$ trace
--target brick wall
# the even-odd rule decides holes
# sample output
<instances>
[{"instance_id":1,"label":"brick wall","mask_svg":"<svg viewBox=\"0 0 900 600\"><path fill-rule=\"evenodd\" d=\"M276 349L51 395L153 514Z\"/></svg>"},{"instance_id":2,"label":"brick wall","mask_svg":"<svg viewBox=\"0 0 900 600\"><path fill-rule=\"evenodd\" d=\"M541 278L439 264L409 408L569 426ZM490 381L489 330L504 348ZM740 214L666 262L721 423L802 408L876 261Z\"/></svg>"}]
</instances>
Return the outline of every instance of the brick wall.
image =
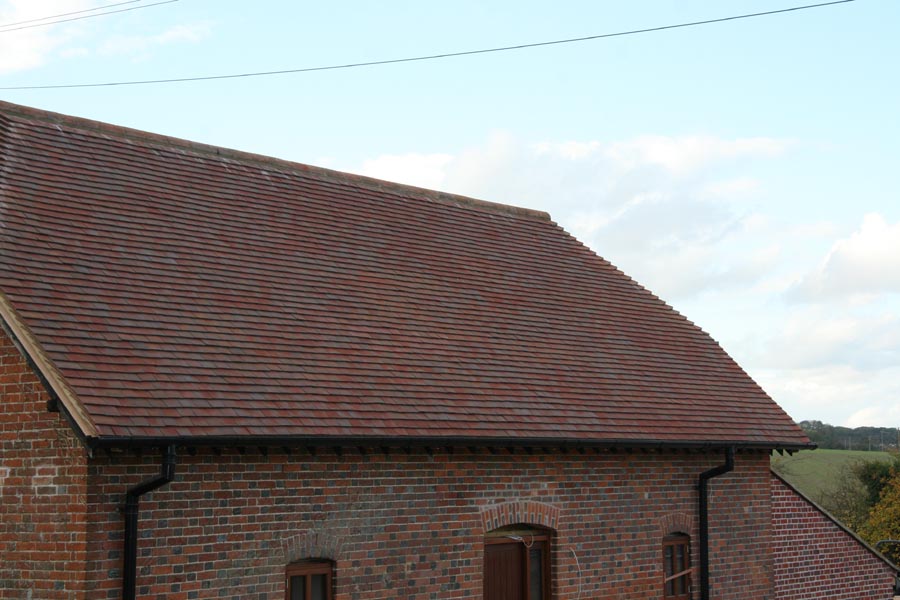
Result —
<instances>
[{"instance_id":1,"label":"brick wall","mask_svg":"<svg viewBox=\"0 0 900 600\"><path fill-rule=\"evenodd\" d=\"M881 559L780 478L773 474L771 478L773 504L772 508L773 536L775 551L775 578L776 599L783 600L888 600L892 598L893 570Z\"/></svg>"},{"instance_id":2,"label":"brick wall","mask_svg":"<svg viewBox=\"0 0 900 600\"><path fill-rule=\"evenodd\" d=\"M180 456L175 482L142 500L138 577L139 598L177 600L197 598L283 599L283 572L287 563L310 556L334 559L337 599L480 599L484 529L520 521L554 528L553 575L556 599L595 598L644 600L662 597L661 542L666 533L686 530L697 541L697 475L722 461L722 456L684 453L578 453L506 451L402 452L331 450L262 453L249 447L244 454L231 450ZM764 453L738 453L736 472L712 481L713 597L717 600L773 599L770 539L768 456ZM121 572L122 516L116 509L126 488L157 473L160 456L124 454L99 455L90 465L88 502L90 507L89 598L118 598Z\"/></svg>"},{"instance_id":3,"label":"brick wall","mask_svg":"<svg viewBox=\"0 0 900 600\"><path fill-rule=\"evenodd\" d=\"M0 600L33 600L83 599L86 549L86 453L60 414L48 412L46 392L22 355L4 331L0 328Z\"/></svg>"},{"instance_id":4,"label":"brick wall","mask_svg":"<svg viewBox=\"0 0 900 600\"><path fill-rule=\"evenodd\" d=\"M263 452L249 449L180 455L176 481L142 500L137 597L173 600L196 598L282 599L284 565L309 556L335 560L337 599L481 598L483 539L486 528L526 521L555 531L552 561L555 599L644 599L661 597L661 539L667 532L686 531L697 541L697 475L722 461L721 455L671 452L650 453L489 451L383 452L371 450ZM104 452L90 460L60 414L46 411L47 395L10 339L0 336L0 600L112 599L120 596L123 522L119 507L127 488L157 473L160 459L156 453ZM768 457L763 453L740 452L735 471L711 482L712 596L715 600L774 599L770 542L771 531Z\"/></svg>"},{"instance_id":5,"label":"brick wall","mask_svg":"<svg viewBox=\"0 0 900 600\"><path fill-rule=\"evenodd\" d=\"M734 472L710 480L710 586L712 599L752 599L772 598L773 567L771 557L771 499L769 491L769 453L763 452L753 455L755 460L752 465L737 463ZM720 457L715 464L723 462Z\"/></svg>"}]
</instances>

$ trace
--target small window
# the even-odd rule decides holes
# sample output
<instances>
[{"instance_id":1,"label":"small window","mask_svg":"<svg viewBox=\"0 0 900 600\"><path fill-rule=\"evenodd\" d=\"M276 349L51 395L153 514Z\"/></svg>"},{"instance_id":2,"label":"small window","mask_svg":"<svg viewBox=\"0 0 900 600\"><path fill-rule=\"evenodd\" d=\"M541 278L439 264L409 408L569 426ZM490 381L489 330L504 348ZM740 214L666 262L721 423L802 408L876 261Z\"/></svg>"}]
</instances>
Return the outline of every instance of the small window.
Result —
<instances>
[{"instance_id":1,"label":"small window","mask_svg":"<svg viewBox=\"0 0 900 600\"><path fill-rule=\"evenodd\" d=\"M307 561L289 564L286 570L286 600L332 600L332 580L333 564L329 561Z\"/></svg>"},{"instance_id":2,"label":"small window","mask_svg":"<svg viewBox=\"0 0 900 600\"><path fill-rule=\"evenodd\" d=\"M684 534L674 534L665 537L663 543L664 584L664 598L676 600L690 600L691 592L691 576L690 537Z\"/></svg>"},{"instance_id":3,"label":"small window","mask_svg":"<svg viewBox=\"0 0 900 600\"><path fill-rule=\"evenodd\" d=\"M492 531L485 539L484 578L483 600L549 600L550 580L550 536L545 532L513 527Z\"/></svg>"}]
</instances>

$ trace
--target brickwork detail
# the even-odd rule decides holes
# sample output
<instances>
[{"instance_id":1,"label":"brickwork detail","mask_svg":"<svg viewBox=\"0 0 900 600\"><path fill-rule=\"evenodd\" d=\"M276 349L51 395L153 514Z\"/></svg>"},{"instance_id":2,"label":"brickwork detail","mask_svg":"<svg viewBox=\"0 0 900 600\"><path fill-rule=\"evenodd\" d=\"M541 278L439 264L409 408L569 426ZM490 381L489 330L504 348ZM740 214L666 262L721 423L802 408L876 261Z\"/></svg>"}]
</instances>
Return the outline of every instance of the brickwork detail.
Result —
<instances>
[{"instance_id":1,"label":"brickwork detail","mask_svg":"<svg viewBox=\"0 0 900 600\"><path fill-rule=\"evenodd\" d=\"M775 587L777 600L888 600L893 597L892 590L894 572L887 563L839 526L818 508L773 473L771 480L773 504L772 508L773 542L775 553Z\"/></svg>"},{"instance_id":2,"label":"brickwork detail","mask_svg":"<svg viewBox=\"0 0 900 600\"><path fill-rule=\"evenodd\" d=\"M342 538L322 531L308 531L287 538L284 542L283 557L277 564L286 564L305 559L329 559L337 562L341 557L341 553L343 542Z\"/></svg>"},{"instance_id":3,"label":"brickwork detail","mask_svg":"<svg viewBox=\"0 0 900 600\"><path fill-rule=\"evenodd\" d=\"M0 328L0 600L80 600L85 597L87 462L86 452L62 416L47 410L48 395L26 360L5 332Z\"/></svg>"},{"instance_id":4,"label":"brickwork detail","mask_svg":"<svg viewBox=\"0 0 900 600\"><path fill-rule=\"evenodd\" d=\"M336 600L478 600L482 594L484 530L521 522L555 529L551 560L555 599L645 600L662 597L661 523L691 524L689 534L696 540L696 522L672 514L691 515L697 510L697 474L721 462L721 456L683 453L491 453L487 451L373 452L319 450L315 453L222 449L221 454L201 449L194 455L180 454L176 481L142 498L138 574L139 597L173 600L212 599L275 599L283 597L284 569L293 559L318 557L334 559ZM740 452L736 471L712 482L714 600L772 600L768 463L766 453ZM115 599L120 585L122 518L117 508L126 488L158 472L159 455L100 455L91 462L89 478L90 533L88 599Z\"/></svg>"},{"instance_id":5,"label":"brickwork detail","mask_svg":"<svg viewBox=\"0 0 900 600\"><path fill-rule=\"evenodd\" d=\"M498 528L516 524L528 524L555 530L559 521L559 509L552 505L536 501L511 501L481 508L481 514L484 531L487 532Z\"/></svg>"},{"instance_id":6,"label":"brickwork detail","mask_svg":"<svg viewBox=\"0 0 900 600\"><path fill-rule=\"evenodd\" d=\"M660 520L660 535L663 536L675 533L688 533L694 530L694 517L690 514L678 512L679 513L670 513L664 516Z\"/></svg>"}]
</instances>

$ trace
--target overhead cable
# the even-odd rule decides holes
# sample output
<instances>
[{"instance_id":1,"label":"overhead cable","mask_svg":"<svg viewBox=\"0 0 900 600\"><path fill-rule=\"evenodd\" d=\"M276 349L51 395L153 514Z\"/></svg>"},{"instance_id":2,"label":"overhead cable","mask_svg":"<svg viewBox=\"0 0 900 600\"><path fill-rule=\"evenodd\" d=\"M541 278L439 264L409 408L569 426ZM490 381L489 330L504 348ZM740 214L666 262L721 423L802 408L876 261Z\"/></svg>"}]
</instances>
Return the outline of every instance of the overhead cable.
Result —
<instances>
[{"instance_id":1,"label":"overhead cable","mask_svg":"<svg viewBox=\"0 0 900 600\"><path fill-rule=\"evenodd\" d=\"M104 12L96 14L86 15L42 23L37 23L32 21L41 21L54 17L48 17L0 26L0 34L27 29L48 26L63 23L93 18L119 13L137 10L177 2L180 0L165 0L159 2ZM107 8L110 6L116 6L131 3L129 1L100 8ZM21 25L22 23L33 23L26 25ZM20 25L16 27L12 27L12 25ZM65 13L68 14L77 14L75 13ZM141 0L132 0L136 2ZM99 10L99 8L90 10ZM65 15L56 15L60 17ZM85 11L76 11L79 12L87 12Z\"/></svg>"},{"instance_id":2,"label":"overhead cable","mask_svg":"<svg viewBox=\"0 0 900 600\"><path fill-rule=\"evenodd\" d=\"M78 14L89 12L94 12L108 8L110 8L127 4L133 4L144 0L127 0L127 1L95 7L93 8L46 16L44 17L10 23L0 24L0 29L30 23L58 18Z\"/></svg>"},{"instance_id":3,"label":"overhead cable","mask_svg":"<svg viewBox=\"0 0 900 600\"><path fill-rule=\"evenodd\" d=\"M704 25L791 12L849 3L857 0L835 0L835 1L762 12L738 15L714 19L667 25L641 29L556 40L490 48L385 60L369 61L323 66L232 74L160 79L71 84L16 86L1 86L0 90L25 90L102 87L159 84L217 80L302 73L394 64L500 52L547 46L573 43L615 37L655 32L666 30Z\"/></svg>"}]
</instances>

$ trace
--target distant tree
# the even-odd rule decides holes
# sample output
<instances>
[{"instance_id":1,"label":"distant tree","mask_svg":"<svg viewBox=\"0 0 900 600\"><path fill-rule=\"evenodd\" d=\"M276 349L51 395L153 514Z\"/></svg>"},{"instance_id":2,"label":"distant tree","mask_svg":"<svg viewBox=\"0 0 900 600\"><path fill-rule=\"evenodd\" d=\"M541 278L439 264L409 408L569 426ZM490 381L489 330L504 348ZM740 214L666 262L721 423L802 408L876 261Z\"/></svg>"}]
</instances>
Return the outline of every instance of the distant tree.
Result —
<instances>
[{"instance_id":1,"label":"distant tree","mask_svg":"<svg viewBox=\"0 0 900 600\"><path fill-rule=\"evenodd\" d=\"M868 461L857 463L852 468L856 476L866 489L866 502L871 506L877 504L881 497L882 492L891 479L900 471L900 456L895 456L892 462L872 461Z\"/></svg>"},{"instance_id":2,"label":"distant tree","mask_svg":"<svg viewBox=\"0 0 900 600\"><path fill-rule=\"evenodd\" d=\"M867 519L858 530L859 535L868 542L873 545L882 540L900 540L900 472L895 472L882 489L879 500L871 509ZM900 564L900 545L886 545L879 549L896 564Z\"/></svg>"},{"instance_id":3,"label":"distant tree","mask_svg":"<svg viewBox=\"0 0 900 600\"><path fill-rule=\"evenodd\" d=\"M847 527L857 532L867 519L873 503L868 502L867 488L860 479L857 470L860 464L856 463L843 466L834 487L830 491L824 492L816 499L826 511Z\"/></svg>"},{"instance_id":4,"label":"distant tree","mask_svg":"<svg viewBox=\"0 0 900 600\"><path fill-rule=\"evenodd\" d=\"M834 430L833 426L829 425L817 420L811 421L803 421L799 424L812 442L816 443L819 447L826 448L832 448L833 444Z\"/></svg>"},{"instance_id":5,"label":"distant tree","mask_svg":"<svg viewBox=\"0 0 900 600\"><path fill-rule=\"evenodd\" d=\"M830 492L823 493L821 497L817 499L828 512L853 531L859 532L864 525L870 518L873 508L879 503L884 490L900 471L900 456L895 456L892 461L861 461L846 465L842 468L836 484Z\"/></svg>"},{"instance_id":6,"label":"distant tree","mask_svg":"<svg viewBox=\"0 0 900 600\"><path fill-rule=\"evenodd\" d=\"M839 426L835 426L816 420L808 420L798 423L810 439L821 448L834 449L869 450L887 450L898 449L898 441L900 441L900 432L897 428L877 427L861 427L853 429Z\"/></svg>"}]
</instances>

